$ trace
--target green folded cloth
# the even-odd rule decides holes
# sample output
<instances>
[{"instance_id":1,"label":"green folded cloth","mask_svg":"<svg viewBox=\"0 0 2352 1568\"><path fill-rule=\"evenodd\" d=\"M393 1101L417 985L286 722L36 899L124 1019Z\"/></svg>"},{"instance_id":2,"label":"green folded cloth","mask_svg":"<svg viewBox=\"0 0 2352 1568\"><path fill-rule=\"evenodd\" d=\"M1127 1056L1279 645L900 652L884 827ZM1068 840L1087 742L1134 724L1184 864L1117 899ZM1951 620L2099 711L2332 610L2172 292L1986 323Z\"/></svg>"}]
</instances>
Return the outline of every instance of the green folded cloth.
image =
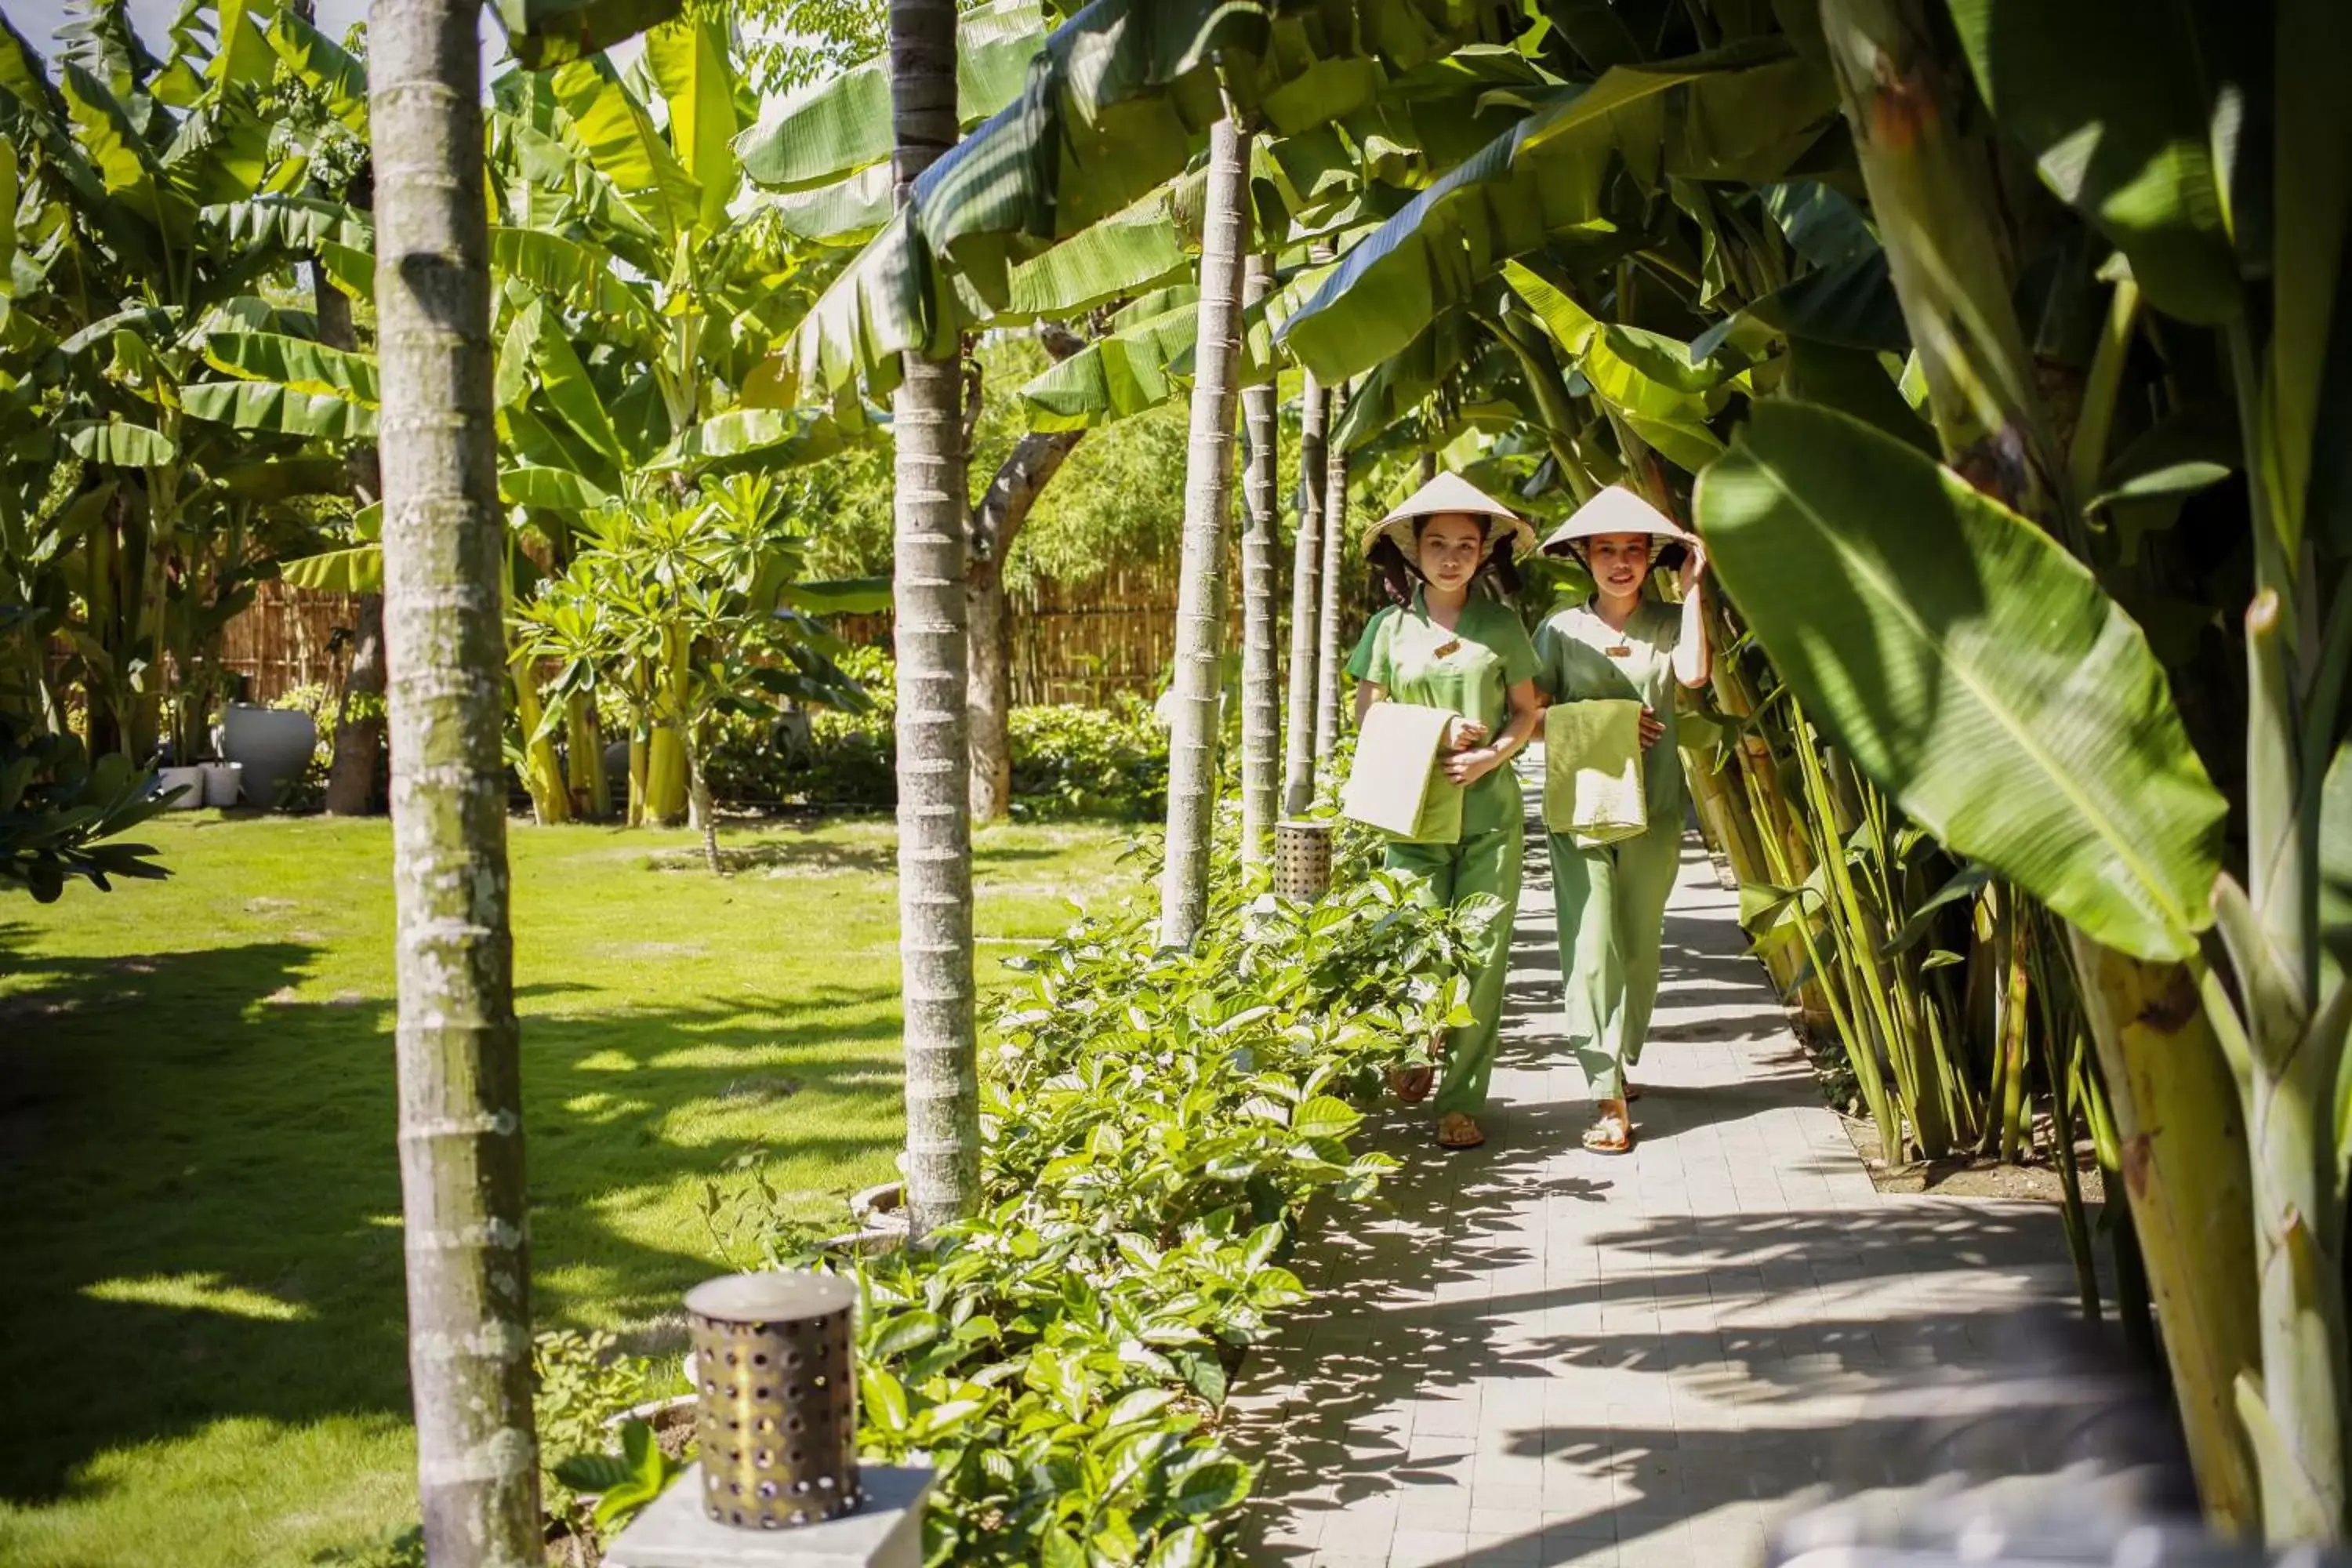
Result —
<instances>
[{"instance_id":1,"label":"green folded cloth","mask_svg":"<svg viewBox=\"0 0 2352 1568\"><path fill-rule=\"evenodd\" d=\"M1381 701L1366 711L1353 763L1341 794L1341 815L1414 843L1457 843L1462 837L1464 791L1444 775L1440 763L1447 725L1457 716L1449 710Z\"/></svg>"},{"instance_id":2,"label":"green folded cloth","mask_svg":"<svg viewBox=\"0 0 2352 1568\"><path fill-rule=\"evenodd\" d=\"M1639 722L1643 704L1628 699L1565 701L1549 708L1546 717L1546 780L1543 809L1548 828L1570 837L1580 847L1593 847L1639 835L1648 826Z\"/></svg>"}]
</instances>

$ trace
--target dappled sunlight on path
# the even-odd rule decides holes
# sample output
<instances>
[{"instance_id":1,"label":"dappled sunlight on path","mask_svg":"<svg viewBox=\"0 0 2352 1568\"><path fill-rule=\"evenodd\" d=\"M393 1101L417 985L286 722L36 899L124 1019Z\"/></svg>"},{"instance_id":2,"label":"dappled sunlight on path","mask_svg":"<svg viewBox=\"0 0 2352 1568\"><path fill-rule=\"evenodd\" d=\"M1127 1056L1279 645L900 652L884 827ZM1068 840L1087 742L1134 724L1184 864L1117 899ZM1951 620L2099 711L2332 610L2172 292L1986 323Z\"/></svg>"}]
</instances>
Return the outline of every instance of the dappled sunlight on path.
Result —
<instances>
[{"instance_id":1,"label":"dappled sunlight on path","mask_svg":"<svg viewBox=\"0 0 2352 1568\"><path fill-rule=\"evenodd\" d=\"M1319 1299L1249 1364L1235 1400L1237 1447L1265 1467L1247 1552L1250 1562L1320 1565L1654 1563L1723 1568L1759 1561L1766 1529L1817 1480L1891 1480L1916 1427L1972 1408L2013 1409L2038 1397L2017 1346L2074 1287L2056 1211L2038 1206L1878 1194L1819 1090L1706 857L1691 839L1666 923L1663 990L1642 1071L1636 1151L1612 1159L1580 1148L1592 1107L1559 1031L1559 993L1540 838L1535 839L1515 936L1507 1016L1485 1149L1450 1156L1431 1146L1423 1118L1392 1115L1380 1142L1404 1159L1380 1218L1314 1231L1297 1265Z\"/></svg>"}]
</instances>

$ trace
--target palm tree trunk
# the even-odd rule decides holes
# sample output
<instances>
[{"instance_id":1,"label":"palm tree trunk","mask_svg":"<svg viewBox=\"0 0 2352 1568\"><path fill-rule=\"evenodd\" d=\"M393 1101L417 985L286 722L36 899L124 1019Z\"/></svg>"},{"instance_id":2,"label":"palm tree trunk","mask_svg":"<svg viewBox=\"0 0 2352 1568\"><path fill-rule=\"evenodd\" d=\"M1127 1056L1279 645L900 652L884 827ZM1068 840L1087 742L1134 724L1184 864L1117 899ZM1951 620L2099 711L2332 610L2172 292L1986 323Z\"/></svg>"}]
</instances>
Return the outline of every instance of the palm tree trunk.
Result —
<instances>
[{"instance_id":1,"label":"palm tree trunk","mask_svg":"<svg viewBox=\"0 0 2352 1568\"><path fill-rule=\"evenodd\" d=\"M1278 481L1276 390L1271 376L1241 394L1249 442L1245 483L1246 520L1242 543L1242 581L1244 604L1242 784L1244 864L1270 864L1276 804L1280 703L1275 652L1275 576L1276 493ZM1244 283L1244 307L1263 300L1271 289L1272 265L1266 254L1254 250L1246 260Z\"/></svg>"},{"instance_id":2,"label":"palm tree trunk","mask_svg":"<svg viewBox=\"0 0 2352 1568\"><path fill-rule=\"evenodd\" d=\"M1194 385L1192 395L1171 741L1166 858L1162 878L1160 942L1170 947L1189 947L1205 921L1222 685L1220 670L1223 616L1220 589L1234 456L1234 418L1240 342L1248 136L1229 112L1213 130L1205 195Z\"/></svg>"},{"instance_id":3,"label":"palm tree trunk","mask_svg":"<svg viewBox=\"0 0 2352 1568\"><path fill-rule=\"evenodd\" d=\"M908 1142L907 1191L912 1231L917 1237L969 1213L977 1197L979 1141L966 708L968 683L965 604L966 486L959 367L953 355L938 361L910 351L894 402L896 452L895 572L898 858ZM896 199L906 204L916 178L952 145L958 134L954 0L890 0Z\"/></svg>"},{"instance_id":4,"label":"palm tree trunk","mask_svg":"<svg viewBox=\"0 0 2352 1568\"><path fill-rule=\"evenodd\" d=\"M1326 471L1324 390L1311 373L1305 375L1301 395L1301 428L1298 460L1302 493L1299 522L1294 551L1283 806L1285 816L1298 817L1312 806L1315 788L1315 716L1318 688L1321 529Z\"/></svg>"},{"instance_id":5,"label":"palm tree trunk","mask_svg":"<svg viewBox=\"0 0 2352 1568\"><path fill-rule=\"evenodd\" d=\"M530 1307L519 1041L512 1005L502 729L504 527L498 495L477 5L467 0L376 0L370 14L370 71L377 183L377 298L385 490L383 517L396 936L398 1102L412 1379L425 1547L434 1568L535 1568L543 1559L530 1367Z\"/></svg>"},{"instance_id":6,"label":"palm tree trunk","mask_svg":"<svg viewBox=\"0 0 2352 1568\"><path fill-rule=\"evenodd\" d=\"M1328 426L1318 640L1315 753L1318 767L1332 755L1338 742L1339 715L1339 678L1342 663L1340 625L1342 584L1348 527L1348 457L1336 437L1347 400L1346 388L1338 385L1329 390L1327 413Z\"/></svg>"},{"instance_id":7,"label":"palm tree trunk","mask_svg":"<svg viewBox=\"0 0 2352 1568\"><path fill-rule=\"evenodd\" d=\"M1023 437L999 469L973 515L966 582L969 662L968 694L971 818L982 823L1002 819L1008 812L1011 795L1009 723L1011 638L1005 602L1003 566L1028 513L1085 433L1081 431L1034 432ZM1072 353L1084 342L1067 333L1047 334L1048 345L1066 339Z\"/></svg>"}]
</instances>

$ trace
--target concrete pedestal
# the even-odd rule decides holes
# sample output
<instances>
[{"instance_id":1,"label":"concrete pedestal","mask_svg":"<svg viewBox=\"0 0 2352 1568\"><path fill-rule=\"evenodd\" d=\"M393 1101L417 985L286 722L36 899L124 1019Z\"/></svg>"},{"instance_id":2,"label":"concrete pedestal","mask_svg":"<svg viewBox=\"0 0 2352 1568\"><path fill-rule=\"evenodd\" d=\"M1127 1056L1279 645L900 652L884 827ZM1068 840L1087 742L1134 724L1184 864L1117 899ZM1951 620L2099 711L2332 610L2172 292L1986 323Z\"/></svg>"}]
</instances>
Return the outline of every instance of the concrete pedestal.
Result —
<instances>
[{"instance_id":1,"label":"concrete pedestal","mask_svg":"<svg viewBox=\"0 0 2352 1568\"><path fill-rule=\"evenodd\" d=\"M868 1500L857 1513L825 1523L776 1531L747 1530L710 1521L703 1512L699 1466L691 1466L609 1544L604 1560L608 1568L921 1568L921 1518L933 1474L930 1470L867 1465L860 1468L859 1479Z\"/></svg>"}]
</instances>

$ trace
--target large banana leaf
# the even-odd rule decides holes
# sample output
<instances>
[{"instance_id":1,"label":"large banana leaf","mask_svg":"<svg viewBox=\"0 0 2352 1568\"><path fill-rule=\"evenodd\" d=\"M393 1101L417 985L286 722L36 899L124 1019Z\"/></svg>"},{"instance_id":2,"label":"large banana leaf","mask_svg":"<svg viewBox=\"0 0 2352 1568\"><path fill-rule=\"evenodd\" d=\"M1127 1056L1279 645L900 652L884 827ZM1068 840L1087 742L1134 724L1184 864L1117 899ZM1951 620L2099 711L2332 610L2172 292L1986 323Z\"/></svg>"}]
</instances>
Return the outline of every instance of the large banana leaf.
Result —
<instances>
[{"instance_id":1,"label":"large banana leaf","mask_svg":"<svg viewBox=\"0 0 2352 1568\"><path fill-rule=\"evenodd\" d=\"M735 81L728 58L728 35L719 14L706 12L692 20L666 22L646 34L645 61L667 102L669 138L686 171L701 187L700 224L712 231L724 227L740 172L733 145L738 128Z\"/></svg>"},{"instance_id":2,"label":"large banana leaf","mask_svg":"<svg viewBox=\"0 0 2352 1568\"><path fill-rule=\"evenodd\" d=\"M1168 194L1159 191L1014 268L1009 280L1006 314L1017 319L1069 315L1183 278L1190 269Z\"/></svg>"},{"instance_id":3,"label":"large banana leaf","mask_svg":"<svg viewBox=\"0 0 2352 1568\"><path fill-rule=\"evenodd\" d=\"M538 291L561 300L575 310L609 317L644 332L652 330L652 310L646 299L614 272L610 257L593 247L556 235L495 226L489 231L492 267L499 271L530 283Z\"/></svg>"},{"instance_id":4,"label":"large banana leaf","mask_svg":"<svg viewBox=\"0 0 2352 1568\"><path fill-rule=\"evenodd\" d=\"M2186 6L2148 6L2137 0L1949 0L1949 10L1983 97L2000 130L2032 153L2045 184L2092 221L2131 261L2134 276L2156 307L2188 321L2210 324L2232 319L2239 310L2240 287L2211 149L2223 133L2202 84L2199 43Z\"/></svg>"},{"instance_id":5,"label":"large banana leaf","mask_svg":"<svg viewBox=\"0 0 2352 1568\"><path fill-rule=\"evenodd\" d=\"M495 9L516 59L527 69L537 70L591 57L678 14L682 0L495 0Z\"/></svg>"},{"instance_id":6,"label":"large banana leaf","mask_svg":"<svg viewBox=\"0 0 2352 1568\"><path fill-rule=\"evenodd\" d=\"M721 473L742 468L773 468L819 461L841 450L841 427L832 420L806 413L761 408L742 408L717 415L687 430L652 463L654 468L689 467Z\"/></svg>"},{"instance_id":7,"label":"large banana leaf","mask_svg":"<svg viewBox=\"0 0 2352 1568\"><path fill-rule=\"evenodd\" d=\"M1406 70L1465 42L1504 42L1522 25L1520 9L1501 0L1333 0L1270 16L1268 0L1095 0L1053 33L1032 64L1028 89L932 165L916 184L911 201L844 272L751 388L762 401L789 405L803 396L837 398L850 377L866 374L877 394L891 384L898 354L914 348L941 353L968 325L1011 310L1015 268L1140 199L1184 170L1197 140L1224 111L1225 90L1248 108L1328 60L1372 54L1388 68ZM1323 87L1312 97L1317 111L1337 116L1364 107L1362 79L1354 95Z\"/></svg>"},{"instance_id":8,"label":"large banana leaf","mask_svg":"<svg viewBox=\"0 0 2352 1568\"><path fill-rule=\"evenodd\" d=\"M887 225L893 210L896 174L887 163L877 163L832 184L773 195L762 205L784 230L803 238L827 245L861 246L871 240Z\"/></svg>"},{"instance_id":9,"label":"large banana leaf","mask_svg":"<svg viewBox=\"0 0 2352 1568\"><path fill-rule=\"evenodd\" d=\"M635 95L610 59L600 56L562 65L546 79L547 88L570 121L570 134L597 169L657 228L665 242L696 228L701 216L705 193L657 125L650 109Z\"/></svg>"},{"instance_id":10,"label":"large banana leaf","mask_svg":"<svg viewBox=\"0 0 2352 1568\"><path fill-rule=\"evenodd\" d=\"M182 388L183 408L190 417L226 424L241 430L272 432L320 439L372 440L376 433L376 416L373 410L335 396L307 393L269 382L238 380L192 384Z\"/></svg>"},{"instance_id":11,"label":"large banana leaf","mask_svg":"<svg viewBox=\"0 0 2352 1568\"><path fill-rule=\"evenodd\" d=\"M1612 173L1622 169L1646 188L1668 178L1767 177L1790 164L1835 116L1836 89L1825 72L1775 44L1750 44L1671 62L1613 68L1594 83L1555 90L1527 118L1432 185L1341 258L1339 268L1280 331L1281 341L1297 361L1328 383L1360 374L1403 348L1442 309L1462 301L1505 260L1563 237L1608 231L1618 226L1603 197Z\"/></svg>"},{"instance_id":12,"label":"large banana leaf","mask_svg":"<svg viewBox=\"0 0 2352 1568\"><path fill-rule=\"evenodd\" d=\"M374 409L380 403L375 363L372 355L333 349L311 341L279 334L260 332L215 332L207 338L204 353L206 362L225 373L245 380L280 384L297 393L328 395Z\"/></svg>"},{"instance_id":13,"label":"large banana leaf","mask_svg":"<svg viewBox=\"0 0 2352 1568\"><path fill-rule=\"evenodd\" d=\"M359 250L373 250L374 231L367 216L351 206L316 197L273 195L205 206L198 213L199 233L205 243L234 250L271 249L307 256L315 254L320 245L331 242Z\"/></svg>"},{"instance_id":14,"label":"large banana leaf","mask_svg":"<svg viewBox=\"0 0 2352 1568\"><path fill-rule=\"evenodd\" d=\"M892 149L892 107L888 59L885 57L871 59L775 103L738 141L744 171L757 183L784 192L816 186L888 161ZM995 114L1021 93L1030 61L1044 45L1049 26L1039 0L993 0L958 16L957 62L960 120L967 127Z\"/></svg>"},{"instance_id":15,"label":"large banana leaf","mask_svg":"<svg viewBox=\"0 0 2352 1568\"><path fill-rule=\"evenodd\" d=\"M70 450L92 463L121 467L146 467L170 463L179 451L170 437L145 426L116 421L78 420L67 422L58 428Z\"/></svg>"},{"instance_id":16,"label":"large banana leaf","mask_svg":"<svg viewBox=\"0 0 2352 1568\"><path fill-rule=\"evenodd\" d=\"M2150 960L2187 958L2208 923L2226 806L2190 746L2158 665L2139 628L2050 536L1914 449L1844 416L1795 403L1760 403L1737 446L1699 478L1696 519L1725 585L1798 696L1910 816L1954 852L1990 864L2104 944Z\"/></svg>"},{"instance_id":17,"label":"large banana leaf","mask_svg":"<svg viewBox=\"0 0 2352 1568\"><path fill-rule=\"evenodd\" d=\"M281 578L293 585L315 591L351 594L383 593L384 584L382 544L370 543L284 561L279 567Z\"/></svg>"},{"instance_id":18,"label":"large banana leaf","mask_svg":"<svg viewBox=\"0 0 2352 1568\"><path fill-rule=\"evenodd\" d=\"M501 469L499 479L499 497L504 503L567 513L583 512L611 505L615 498L580 474L568 469L526 464Z\"/></svg>"},{"instance_id":19,"label":"large banana leaf","mask_svg":"<svg viewBox=\"0 0 2352 1568\"><path fill-rule=\"evenodd\" d=\"M1657 333L1600 320L1580 308L1560 285L1517 261L1506 261L1502 273L1514 292L1522 300L1603 401L1624 415L1653 422L1699 424L1719 410L1734 366L1713 361L1694 361L1688 345Z\"/></svg>"},{"instance_id":20,"label":"large banana leaf","mask_svg":"<svg viewBox=\"0 0 2352 1568\"><path fill-rule=\"evenodd\" d=\"M1180 388L1171 366L1195 344L1198 331L1198 309L1188 304L1106 336L1034 378L1021 388L1030 429L1045 431L1085 429L1131 416L1169 401Z\"/></svg>"}]
</instances>

